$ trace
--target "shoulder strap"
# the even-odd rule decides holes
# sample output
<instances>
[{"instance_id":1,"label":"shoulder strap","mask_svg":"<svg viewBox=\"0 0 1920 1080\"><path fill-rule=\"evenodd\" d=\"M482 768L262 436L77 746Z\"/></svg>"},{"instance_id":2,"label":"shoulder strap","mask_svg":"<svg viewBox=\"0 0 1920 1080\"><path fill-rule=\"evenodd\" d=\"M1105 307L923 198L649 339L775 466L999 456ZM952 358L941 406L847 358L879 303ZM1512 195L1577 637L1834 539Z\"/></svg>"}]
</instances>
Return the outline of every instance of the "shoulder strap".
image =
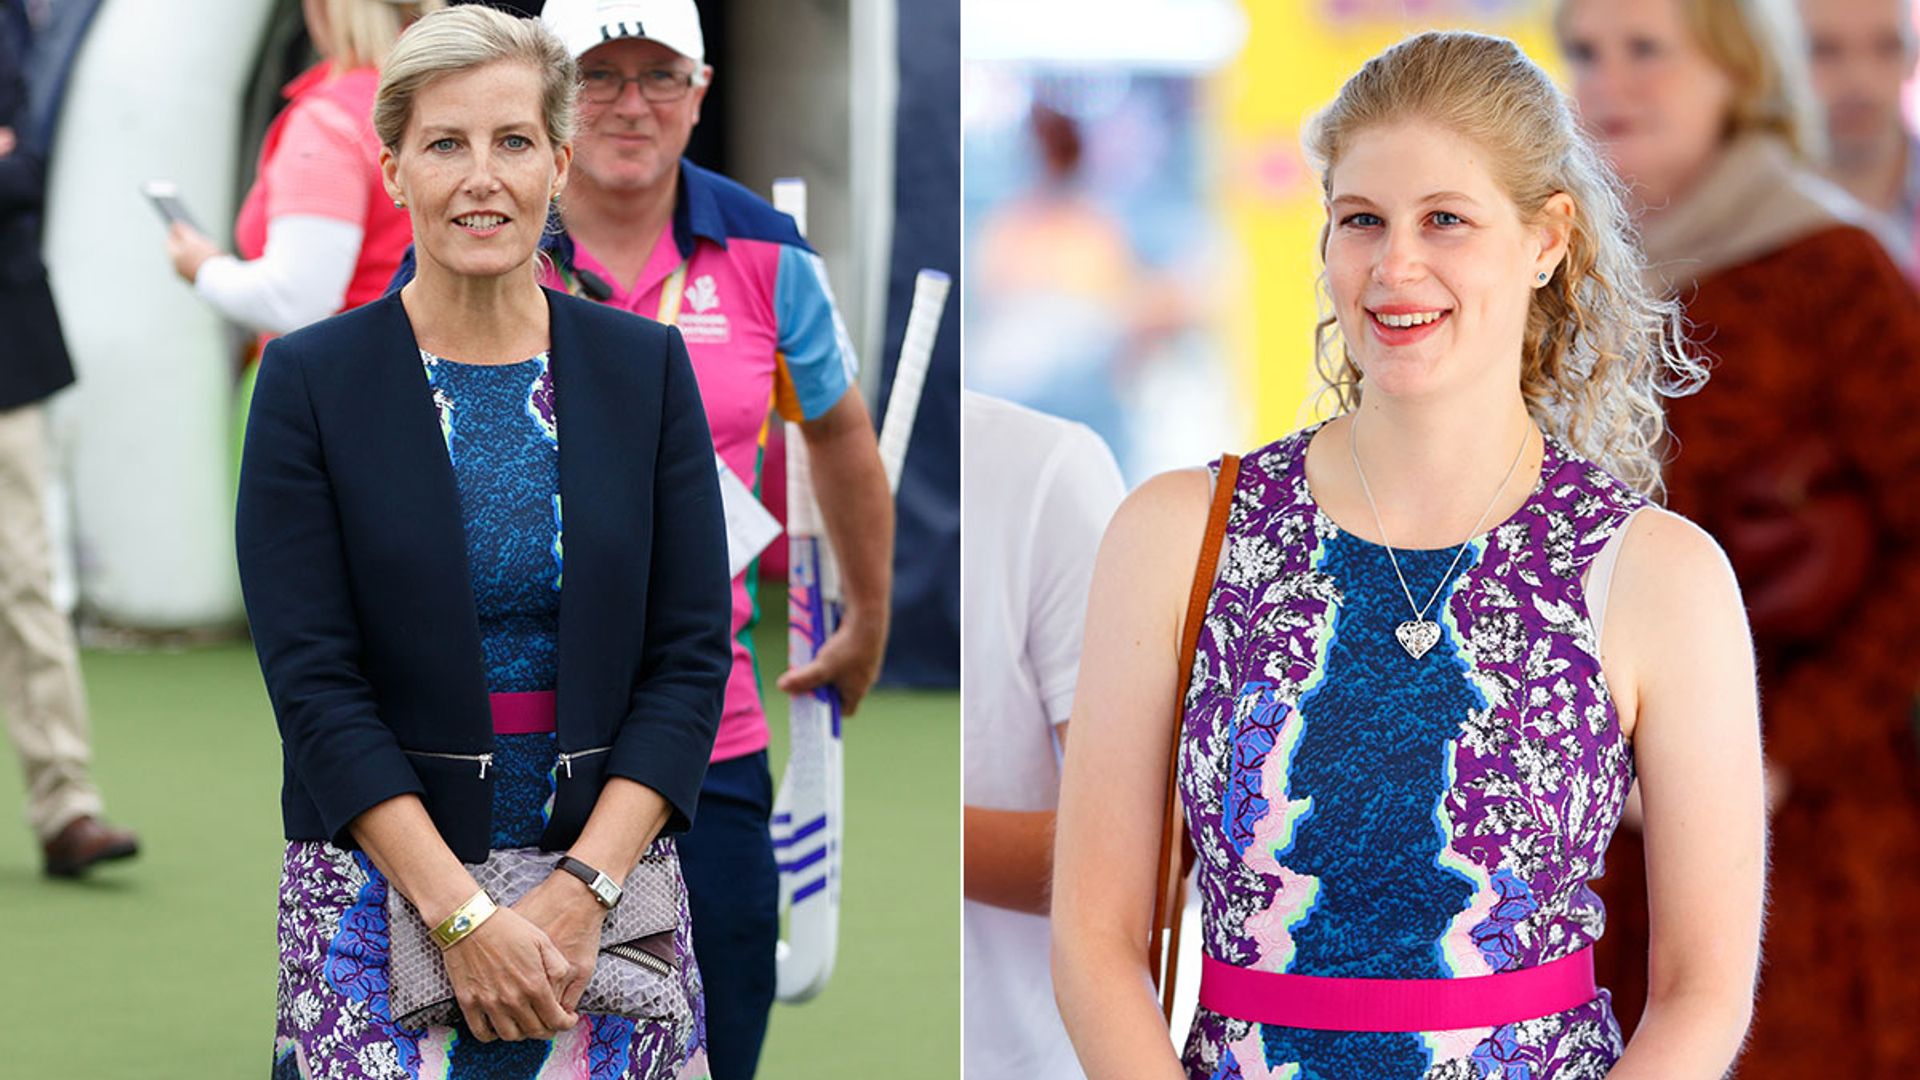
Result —
<instances>
[{"instance_id":1,"label":"shoulder strap","mask_svg":"<svg viewBox=\"0 0 1920 1080\"><path fill-rule=\"evenodd\" d=\"M1239 456L1223 455L1208 520L1188 600L1178 657L1177 690L1173 703L1173 722L1156 878L1156 890L1149 942L1149 964L1155 985L1161 991L1163 1014L1171 1020L1182 907L1182 887L1188 860L1174 858L1183 831L1178 802L1178 760L1184 709L1199 637L1212 589L1240 464Z\"/></svg>"}]
</instances>

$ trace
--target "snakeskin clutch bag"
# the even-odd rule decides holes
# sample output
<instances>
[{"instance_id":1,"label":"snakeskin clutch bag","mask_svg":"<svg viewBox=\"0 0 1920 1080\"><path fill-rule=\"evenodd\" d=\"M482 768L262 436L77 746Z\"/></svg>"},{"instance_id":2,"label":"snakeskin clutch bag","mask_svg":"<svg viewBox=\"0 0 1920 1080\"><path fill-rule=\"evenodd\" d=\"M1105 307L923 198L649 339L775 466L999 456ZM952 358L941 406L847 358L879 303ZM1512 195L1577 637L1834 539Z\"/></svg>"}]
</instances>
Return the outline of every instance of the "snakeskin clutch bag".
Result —
<instances>
[{"instance_id":1,"label":"snakeskin clutch bag","mask_svg":"<svg viewBox=\"0 0 1920 1080\"><path fill-rule=\"evenodd\" d=\"M679 864L671 845L655 844L622 883L622 900L606 915L595 969L578 1005L578 1012L642 1019L684 1020L691 1011L682 984L674 940L680 912ZM390 1015L401 1028L416 1029L431 1025L451 1026L462 1017L440 950L413 904L390 886L388 892ZM549 876L558 854L536 848L495 850L484 864L466 864L476 880L501 907L511 906Z\"/></svg>"}]
</instances>

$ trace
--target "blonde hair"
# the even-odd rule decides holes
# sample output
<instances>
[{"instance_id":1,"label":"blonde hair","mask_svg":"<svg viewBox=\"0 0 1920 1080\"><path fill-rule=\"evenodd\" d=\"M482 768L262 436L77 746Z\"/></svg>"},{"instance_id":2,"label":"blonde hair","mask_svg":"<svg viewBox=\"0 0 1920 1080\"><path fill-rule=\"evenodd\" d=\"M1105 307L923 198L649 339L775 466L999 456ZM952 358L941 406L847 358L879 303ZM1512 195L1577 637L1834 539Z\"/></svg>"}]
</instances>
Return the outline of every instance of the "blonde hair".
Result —
<instances>
[{"instance_id":1,"label":"blonde hair","mask_svg":"<svg viewBox=\"0 0 1920 1080\"><path fill-rule=\"evenodd\" d=\"M466 5L437 11L419 19L402 34L384 66L373 113L375 130L383 145L397 154L420 90L438 79L500 61L523 64L541 73L543 122L550 142L556 146L570 141L573 133L578 78L577 63L559 39L540 22L478 5Z\"/></svg>"},{"instance_id":2,"label":"blonde hair","mask_svg":"<svg viewBox=\"0 0 1920 1080\"><path fill-rule=\"evenodd\" d=\"M326 25L325 40L314 43L340 70L381 66L406 27L418 18L445 7L445 0L413 0L406 2L391 0L324 0Z\"/></svg>"},{"instance_id":3,"label":"blonde hair","mask_svg":"<svg viewBox=\"0 0 1920 1080\"><path fill-rule=\"evenodd\" d=\"M1691 392L1705 379L1705 366L1683 349L1679 305L1648 290L1622 186L1578 127L1567 100L1542 71L1512 41L1470 32L1427 32L1401 42L1364 64L1308 129L1307 148L1329 189L1332 167L1360 132L1413 119L1440 125L1488 150L1492 173L1526 222L1537 222L1548 199L1564 191L1574 203L1567 251L1548 282L1533 292L1523 339L1520 389L1532 417L1543 429L1649 498L1662 497L1660 449L1665 429L1662 397ZM1327 313L1316 327L1316 362L1324 387L1343 410L1357 409L1364 389L1361 373L1342 342L1337 359L1331 350L1338 319Z\"/></svg>"},{"instance_id":4,"label":"blonde hair","mask_svg":"<svg viewBox=\"0 0 1920 1080\"><path fill-rule=\"evenodd\" d=\"M1793 0L1672 0L1697 47L1733 83L1733 100L1724 123L1726 138L1756 132L1779 136L1799 160L1816 163L1826 159L1827 145L1824 114L1812 81L1809 43ZM1554 25L1564 41L1566 15L1570 0L1555 0Z\"/></svg>"},{"instance_id":5,"label":"blonde hair","mask_svg":"<svg viewBox=\"0 0 1920 1080\"><path fill-rule=\"evenodd\" d=\"M1727 119L1728 137L1757 132L1780 136L1800 160L1817 163L1825 160L1827 152L1824 114L1813 86L1805 29L1791 0L1674 0L1697 45L1734 85L1734 96Z\"/></svg>"}]
</instances>

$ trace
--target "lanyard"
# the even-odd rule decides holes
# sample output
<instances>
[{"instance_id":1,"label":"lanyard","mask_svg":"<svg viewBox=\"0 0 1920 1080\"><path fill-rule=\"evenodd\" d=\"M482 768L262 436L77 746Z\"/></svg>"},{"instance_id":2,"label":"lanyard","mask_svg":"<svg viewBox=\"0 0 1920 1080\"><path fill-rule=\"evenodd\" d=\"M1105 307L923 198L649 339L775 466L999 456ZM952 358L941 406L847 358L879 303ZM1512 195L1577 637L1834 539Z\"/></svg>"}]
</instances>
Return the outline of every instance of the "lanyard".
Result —
<instances>
[{"instance_id":1,"label":"lanyard","mask_svg":"<svg viewBox=\"0 0 1920 1080\"><path fill-rule=\"evenodd\" d=\"M683 259L663 284L661 297L656 318L658 322L667 325L676 325L682 305L688 261Z\"/></svg>"},{"instance_id":2,"label":"lanyard","mask_svg":"<svg viewBox=\"0 0 1920 1080\"><path fill-rule=\"evenodd\" d=\"M686 274L689 260L683 259L663 283L661 296L655 320L668 326L677 323L684 297ZM584 297L585 293L578 273L569 260L568 264L558 268L567 292L576 297Z\"/></svg>"}]
</instances>

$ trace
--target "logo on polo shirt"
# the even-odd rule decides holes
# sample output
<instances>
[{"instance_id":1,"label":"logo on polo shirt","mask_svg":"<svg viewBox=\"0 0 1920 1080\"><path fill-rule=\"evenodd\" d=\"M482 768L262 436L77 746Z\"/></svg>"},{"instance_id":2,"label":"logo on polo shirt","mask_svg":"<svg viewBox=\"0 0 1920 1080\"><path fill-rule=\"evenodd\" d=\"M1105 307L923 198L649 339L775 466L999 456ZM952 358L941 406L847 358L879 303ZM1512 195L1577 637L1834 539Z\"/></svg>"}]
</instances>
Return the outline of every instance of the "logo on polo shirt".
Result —
<instances>
[{"instance_id":1,"label":"logo on polo shirt","mask_svg":"<svg viewBox=\"0 0 1920 1080\"><path fill-rule=\"evenodd\" d=\"M700 275L688 286L685 295L685 306L691 311L682 311L677 323L688 343L709 344L726 344L730 339L730 325L726 315L715 311L720 302L716 283L711 275Z\"/></svg>"}]
</instances>

